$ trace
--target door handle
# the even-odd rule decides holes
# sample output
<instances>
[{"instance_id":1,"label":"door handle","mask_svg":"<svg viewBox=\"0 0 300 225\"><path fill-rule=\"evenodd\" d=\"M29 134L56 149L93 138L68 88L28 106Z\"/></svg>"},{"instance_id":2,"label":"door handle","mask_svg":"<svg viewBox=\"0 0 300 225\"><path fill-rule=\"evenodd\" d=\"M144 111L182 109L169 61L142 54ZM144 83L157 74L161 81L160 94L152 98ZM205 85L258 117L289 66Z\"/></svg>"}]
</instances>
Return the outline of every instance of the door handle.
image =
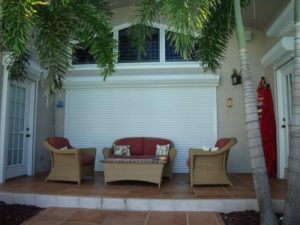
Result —
<instances>
[{"instance_id":1,"label":"door handle","mask_svg":"<svg viewBox=\"0 0 300 225\"><path fill-rule=\"evenodd\" d=\"M30 138L30 134L26 134L27 139L29 136Z\"/></svg>"},{"instance_id":2,"label":"door handle","mask_svg":"<svg viewBox=\"0 0 300 225\"><path fill-rule=\"evenodd\" d=\"M286 128L286 125L285 124L280 126L283 128Z\"/></svg>"}]
</instances>

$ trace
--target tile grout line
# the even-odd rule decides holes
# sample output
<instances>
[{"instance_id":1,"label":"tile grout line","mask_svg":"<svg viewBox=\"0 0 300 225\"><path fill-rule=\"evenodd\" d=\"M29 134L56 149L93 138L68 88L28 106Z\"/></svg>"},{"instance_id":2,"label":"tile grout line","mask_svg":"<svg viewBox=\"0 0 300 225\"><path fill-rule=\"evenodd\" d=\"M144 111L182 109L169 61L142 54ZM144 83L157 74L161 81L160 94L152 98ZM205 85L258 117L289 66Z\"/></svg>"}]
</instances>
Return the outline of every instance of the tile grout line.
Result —
<instances>
[{"instance_id":1,"label":"tile grout line","mask_svg":"<svg viewBox=\"0 0 300 225\"><path fill-rule=\"evenodd\" d=\"M101 224L102 225L104 225L107 220L111 215L113 212L114 211L110 211L110 212L106 217Z\"/></svg>"},{"instance_id":2,"label":"tile grout line","mask_svg":"<svg viewBox=\"0 0 300 225\"><path fill-rule=\"evenodd\" d=\"M189 225L189 212L186 212L186 224Z\"/></svg>"},{"instance_id":3,"label":"tile grout line","mask_svg":"<svg viewBox=\"0 0 300 225\"><path fill-rule=\"evenodd\" d=\"M72 209L68 208L72 211L71 212L67 214L70 214L68 215L61 221L59 221L59 224L61 224L65 222L66 222L66 220L74 214L78 209L74 209L76 208Z\"/></svg>"},{"instance_id":4,"label":"tile grout line","mask_svg":"<svg viewBox=\"0 0 300 225\"><path fill-rule=\"evenodd\" d=\"M229 191L228 191L226 187L223 187L224 191L228 194L231 199L233 199L233 197Z\"/></svg>"},{"instance_id":5,"label":"tile grout line","mask_svg":"<svg viewBox=\"0 0 300 225\"><path fill-rule=\"evenodd\" d=\"M145 220L144 225L147 225L150 214L150 212L148 212L146 217Z\"/></svg>"}]
</instances>

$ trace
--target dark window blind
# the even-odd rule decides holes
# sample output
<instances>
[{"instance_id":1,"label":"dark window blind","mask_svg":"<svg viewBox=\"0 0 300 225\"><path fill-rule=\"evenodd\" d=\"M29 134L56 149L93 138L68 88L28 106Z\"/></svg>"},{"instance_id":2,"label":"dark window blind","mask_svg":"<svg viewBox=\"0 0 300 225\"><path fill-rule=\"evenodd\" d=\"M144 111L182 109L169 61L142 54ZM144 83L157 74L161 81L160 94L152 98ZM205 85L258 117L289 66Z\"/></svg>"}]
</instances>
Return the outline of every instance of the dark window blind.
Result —
<instances>
[{"instance_id":1,"label":"dark window blind","mask_svg":"<svg viewBox=\"0 0 300 225\"><path fill-rule=\"evenodd\" d=\"M188 60L184 60L180 54L181 53L176 52L176 48L174 44L167 38L168 36L168 32L166 32L165 41L165 61L168 62L185 61L196 61L195 55L195 51L198 49L199 45L197 43L195 46L193 51Z\"/></svg>"},{"instance_id":2,"label":"dark window blind","mask_svg":"<svg viewBox=\"0 0 300 225\"><path fill-rule=\"evenodd\" d=\"M155 28L148 28L153 30L151 32L151 37L146 40L145 43L145 48L146 54L139 53L137 49L136 48L132 46L130 38L128 34L128 28L125 29L119 31L119 57L118 61L119 63L140 62L159 62L159 29Z\"/></svg>"},{"instance_id":3,"label":"dark window blind","mask_svg":"<svg viewBox=\"0 0 300 225\"><path fill-rule=\"evenodd\" d=\"M73 63L74 65L85 64L94 64L96 63L93 57L89 54L89 49L87 48L85 48L78 46L74 48L73 55Z\"/></svg>"}]
</instances>

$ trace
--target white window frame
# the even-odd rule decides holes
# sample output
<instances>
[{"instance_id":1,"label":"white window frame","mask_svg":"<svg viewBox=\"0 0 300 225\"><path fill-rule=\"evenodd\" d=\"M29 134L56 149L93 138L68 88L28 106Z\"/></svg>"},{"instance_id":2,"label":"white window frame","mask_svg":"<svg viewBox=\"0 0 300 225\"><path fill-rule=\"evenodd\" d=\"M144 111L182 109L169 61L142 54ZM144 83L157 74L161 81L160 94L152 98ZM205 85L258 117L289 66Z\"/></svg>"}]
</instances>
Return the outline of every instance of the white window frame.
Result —
<instances>
[{"instance_id":1,"label":"white window frame","mask_svg":"<svg viewBox=\"0 0 300 225\"><path fill-rule=\"evenodd\" d=\"M151 27L159 29L159 36L160 40L159 47L159 55L160 57L158 62L138 62L124 63L124 62L116 64L116 70L121 69L119 70L128 69L139 69L160 68L164 69L173 68L201 68L199 62L193 61L182 61L166 62L165 56L165 42L167 26L163 24L155 23L153 23ZM73 64L72 67L71 71L74 70L95 70L100 69L95 65L97 64L79 64L77 65ZM131 26L133 24L129 23L124 23L114 27L112 30L113 34L113 38L117 41L119 40L119 31L123 29L125 29ZM118 53L118 46L113 50Z\"/></svg>"}]
</instances>

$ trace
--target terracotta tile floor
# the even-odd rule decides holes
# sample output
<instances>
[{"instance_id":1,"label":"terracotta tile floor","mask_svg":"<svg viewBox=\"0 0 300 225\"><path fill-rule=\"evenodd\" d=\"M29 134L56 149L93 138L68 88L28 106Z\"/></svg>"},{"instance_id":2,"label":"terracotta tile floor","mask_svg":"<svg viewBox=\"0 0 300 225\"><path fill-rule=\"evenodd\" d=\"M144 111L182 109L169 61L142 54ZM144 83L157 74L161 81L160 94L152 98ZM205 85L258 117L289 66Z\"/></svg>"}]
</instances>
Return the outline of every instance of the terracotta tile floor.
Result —
<instances>
[{"instance_id":1,"label":"terracotta tile floor","mask_svg":"<svg viewBox=\"0 0 300 225\"><path fill-rule=\"evenodd\" d=\"M126 181L109 183L106 188L104 185L103 178L103 172L96 172L95 180L85 180L80 185L70 182L43 182L47 174L42 174L32 177L23 177L12 179L3 184L0 185L0 191L24 193L47 194L81 196L113 197L124 198L133 198L186 199L244 199L255 198L255 194L253 186L252 178L250 174L230 174L230 179L233 183L233 187L229 186L198 186L191 188L188 181L188 174L174 174L174 178L172 180L164 179L161 188L158 188L157 185L145 182ZM270 185L271 193L273 199L284 199L287 185L286 180L276 179L270 179Z\"/></svg>"},{"instance_id":2,"label":"terracotta tile floor","mask_svg":"<svg viewBox=\"0 0 300 225\"><path fill-rule=\"evenodd\" d=\"M151 212L129 211L112 211L88 209L53 208L47 208L39 213L38 215L23 223L23 225L172 225L197 225L201 224L210 225L224 225L221 217L219 213L209 212Z\"/></svg>"}]
</instances>

